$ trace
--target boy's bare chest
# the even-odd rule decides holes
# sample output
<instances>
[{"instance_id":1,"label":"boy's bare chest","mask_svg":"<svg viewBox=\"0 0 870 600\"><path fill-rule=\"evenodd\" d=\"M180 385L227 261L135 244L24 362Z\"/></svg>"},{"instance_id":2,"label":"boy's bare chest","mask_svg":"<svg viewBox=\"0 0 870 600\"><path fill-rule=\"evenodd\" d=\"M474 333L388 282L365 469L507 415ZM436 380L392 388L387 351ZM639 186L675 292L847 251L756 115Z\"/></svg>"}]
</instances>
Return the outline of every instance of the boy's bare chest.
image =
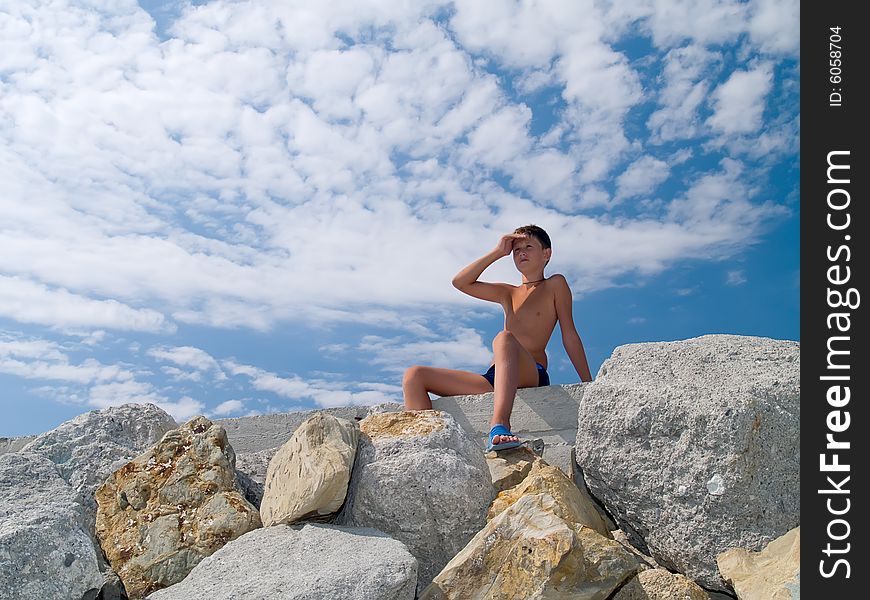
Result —
<instances>
[{"instance_id":1,"label":"boy's bare chest","mask_svg":"<svg viewBox=\"0 0 870 600\"><path fill-rule=\"evenodd\" d=\"M538 322L542 320L545 322L555 319L555 308L553 294L544 286L539 286L530 292L520 289L511 292L510 305L505 307L506 315L508 319L514 322Z\"/></svg>"}]
</instances>

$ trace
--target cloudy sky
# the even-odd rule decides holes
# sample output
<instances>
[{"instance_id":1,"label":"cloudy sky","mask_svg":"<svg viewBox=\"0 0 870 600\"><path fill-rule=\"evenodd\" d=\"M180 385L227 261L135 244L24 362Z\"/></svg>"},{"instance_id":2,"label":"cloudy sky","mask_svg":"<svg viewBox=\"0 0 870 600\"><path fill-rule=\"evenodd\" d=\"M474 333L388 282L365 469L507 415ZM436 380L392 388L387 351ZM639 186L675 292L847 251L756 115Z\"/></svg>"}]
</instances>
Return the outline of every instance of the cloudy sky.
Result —
<instances>
[{"instance_id":1,"label":"cloudy sky","mask_svg":"<svg viewBox=\"0 0 870 600\"><path fill-rule=\"evenodd\" d=\"M449 284L452 276L520 224L536 223L549 231L555 250L547 274L564 273L574 291L574 315L594 374L618 344L727 332L799 340L799 3L795 0L512 0L433 2L406 0L299 1L0 0L0 435L36 434L86 410L132 401L158 403L180 420L198 413L216 417L400 400L402 370L415 363L483 371L489 365L491 340L503 325L499 306L462 296ZM556 330L548 350L553 383L578 382ZM485 280L520 281L511 263L503 259L484 273Z\"/></svg>"}]
</instances>

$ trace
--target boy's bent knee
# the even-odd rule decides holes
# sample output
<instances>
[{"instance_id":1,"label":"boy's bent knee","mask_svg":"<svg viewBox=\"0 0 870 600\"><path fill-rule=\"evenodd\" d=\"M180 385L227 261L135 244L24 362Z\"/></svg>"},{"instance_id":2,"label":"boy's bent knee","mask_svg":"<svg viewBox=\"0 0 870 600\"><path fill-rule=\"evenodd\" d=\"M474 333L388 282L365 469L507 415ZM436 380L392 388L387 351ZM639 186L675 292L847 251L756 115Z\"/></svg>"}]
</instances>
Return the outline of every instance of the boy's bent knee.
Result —
<instances>
[{"instance_id":1,"label":"boy's bent knee","mask_svg":"<svg viewBox=\"0 0 870 600\"><path fill-rule=\"evenodd\" d=\"M422 379L425 367L415 365L406 369L403 376L403 383L407 383L412 382L421 381Z\"/></svg>"},{"instance_id":2,"label":"boy's bent knee","mask_svg":"<svg viewBox=\"0 0 870 600\"><path fill-rule=\"evenodd\" d=\"M507 330L503 330L497 334L493 340L493 344L504 344L509 343L516 340L515 336L511 332Z\"/></svg>"}]
</instances>

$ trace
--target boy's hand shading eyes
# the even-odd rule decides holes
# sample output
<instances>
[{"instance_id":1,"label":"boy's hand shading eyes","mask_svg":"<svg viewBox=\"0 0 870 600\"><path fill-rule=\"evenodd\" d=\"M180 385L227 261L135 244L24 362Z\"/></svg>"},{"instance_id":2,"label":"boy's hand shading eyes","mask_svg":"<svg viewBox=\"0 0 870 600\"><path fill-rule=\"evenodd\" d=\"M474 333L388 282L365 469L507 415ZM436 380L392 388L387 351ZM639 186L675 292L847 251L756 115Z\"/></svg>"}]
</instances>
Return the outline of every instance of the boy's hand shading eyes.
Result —
<instances>
[{"instance_id":1,"label":"boy's hand shading eyes","mask_svg":"<svg viewBox=\"0 0 870 600\"><path fill-rule=\"evenodd\" d=\"M513 243L516 239L523 239L529 236L526 234L520 234L512 233L502 236L494 251L500 255L498 256L506 256L512 253Z\"/></svg>"}]
</instances>

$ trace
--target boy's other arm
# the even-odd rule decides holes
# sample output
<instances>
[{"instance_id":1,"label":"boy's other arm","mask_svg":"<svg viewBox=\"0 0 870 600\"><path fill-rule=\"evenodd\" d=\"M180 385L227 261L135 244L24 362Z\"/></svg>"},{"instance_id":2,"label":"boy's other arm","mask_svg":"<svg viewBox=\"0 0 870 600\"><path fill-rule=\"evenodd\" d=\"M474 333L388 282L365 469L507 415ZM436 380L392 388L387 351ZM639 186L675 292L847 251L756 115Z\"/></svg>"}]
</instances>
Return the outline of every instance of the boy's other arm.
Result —
<instances>
[{"instance_id":1,"label":"boy's other arm","mask_svg":"<svg viewBox=\"0 0 870 600\"><path fill-rule=\"evenodd\" d=\"M486 268L499 259L511 253L513 240L525 236L522 234L508 234L502 237L495 249L464 268L453 278L452 283L457 289L473 297L502 304L509 296L511 286L501 283L492 283L477 281L480 276Z\"/></svg>"},{"instance_id":2,"label":"boy's other arm","mask_svg":"<svg viewBox=\"0 0 870 600\"><path fill-rule=\"evenodd\" d=\"M555 285L555 305L557 318L559 322L563 345L581 381L587 382L592 380L584 348L582 342L574 324L572 312L572 295L568 284L564 276L557 274L552 277Z\"/></svg>"}]
</instances>

